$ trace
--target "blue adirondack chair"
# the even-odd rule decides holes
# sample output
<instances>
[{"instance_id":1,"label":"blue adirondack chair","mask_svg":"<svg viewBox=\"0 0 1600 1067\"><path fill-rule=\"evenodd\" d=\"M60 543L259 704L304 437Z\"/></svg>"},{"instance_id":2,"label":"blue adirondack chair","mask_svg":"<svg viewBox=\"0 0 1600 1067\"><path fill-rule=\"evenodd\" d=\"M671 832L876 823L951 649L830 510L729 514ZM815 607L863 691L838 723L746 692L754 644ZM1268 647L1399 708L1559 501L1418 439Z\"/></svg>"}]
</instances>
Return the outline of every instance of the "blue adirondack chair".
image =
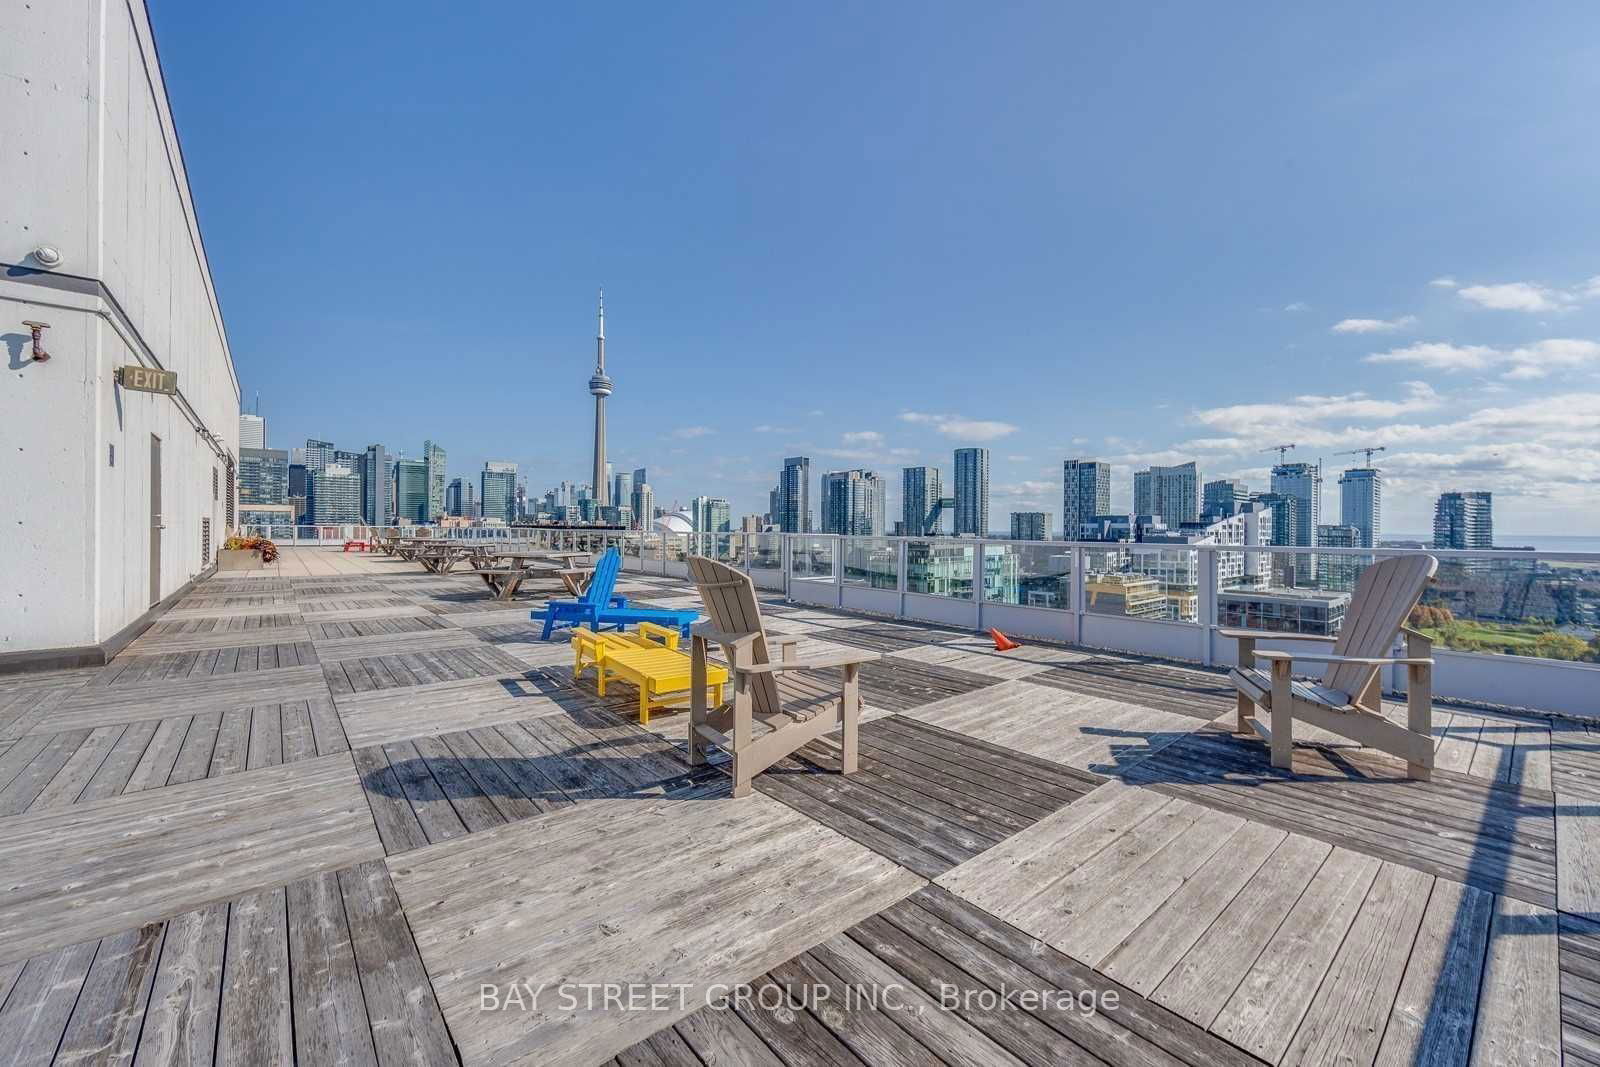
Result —
<instances>
[{"instance_id":1,"label":"blue adirondack chair","mask_svg":"<svg viewBox=\"0 0 1600 1067\"><path fill-rule=\"evenodd\" d=\"M628 606L627 597L613 594L621 564L621 555L617 548L613 547L606 550L597 561L594 572L582 596L576 600L550 600L544 607L542 640L549 640L556 627L586 625L597 632L608 627L625 630L626 625L646 622L677 628L687 639L689 628L699 617L698 612L633 608ZM530 612L530 618L539 619L539 612Z\"/></svg>"}]
</instances>

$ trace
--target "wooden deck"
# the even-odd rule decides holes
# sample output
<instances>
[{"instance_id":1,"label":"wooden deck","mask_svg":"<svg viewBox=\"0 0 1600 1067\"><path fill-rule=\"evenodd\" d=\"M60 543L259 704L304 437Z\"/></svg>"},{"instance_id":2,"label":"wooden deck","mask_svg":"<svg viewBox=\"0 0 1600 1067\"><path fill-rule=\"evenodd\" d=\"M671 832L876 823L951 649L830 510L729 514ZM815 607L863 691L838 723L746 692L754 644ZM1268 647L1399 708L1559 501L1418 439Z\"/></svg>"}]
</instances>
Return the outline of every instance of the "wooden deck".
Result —
<instances>
[{"instance_id":1,"label":"wooden deck","mask_svg":"<svg viewBox=\"0 0 1600 1067\"><path fill-rule=\"evenodd\" d=\"M1228 734L1233 702L1224 676L1191 666L1037 643L1000 655L985 636L770 602L769 630L800 638L801 653L851 647L884 654L862 669L861 771L839 776L837 738L823 738L757 779L754 796L731 800L721 765L687 766L683 713L658 713L641 729L626 686L598 698L589 679L573 680L566 644L540 642L529 596L496 604L472 573L436 575L389 557L289 549L272 571L209 578L106 667L0 678L0 1045L8 1062L823 1064L1600 1063L1600 724L1439 706L1437 779L1415 783L1390 759L1308 731L1291 772L1273 770L1259 741ZM698 604L683 582L624 573L618 592L667 608Z\"/></svg>"}]
</instances>

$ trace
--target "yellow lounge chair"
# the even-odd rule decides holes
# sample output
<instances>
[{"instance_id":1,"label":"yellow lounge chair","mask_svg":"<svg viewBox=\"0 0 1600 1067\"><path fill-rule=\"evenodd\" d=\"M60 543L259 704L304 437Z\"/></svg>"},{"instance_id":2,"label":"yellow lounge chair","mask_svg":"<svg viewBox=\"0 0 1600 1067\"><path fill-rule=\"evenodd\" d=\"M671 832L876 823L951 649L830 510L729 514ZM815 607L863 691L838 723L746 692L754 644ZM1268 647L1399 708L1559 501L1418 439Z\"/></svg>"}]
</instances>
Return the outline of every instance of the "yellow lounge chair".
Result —
<instances>
[{"instance_id":1,"label":"yellow lounge chair","mask_svg":"<svg viewBox=\"0 0 1600 1067\"><path fill-rule=\"evenodd\" d=\"M644 622L638 624L636 632L609 631L596 632L585 627L576 627L571 630L571 643L574 654L574 680L590 667L596 668L598 691L604 695L605 676L600 666L608 649L660 647L675 650L679 647L680 633L674 628Z\"/></svg>"},{"instance_id":2,"label":"yellow lounge chair","mask_svg":"<svg viewBox=\"0 0 1600 1067\"><path fill-rule=\"evenodd\" d=\"M648 725L651 705L662 705L669 699L681 699L690 695L693 666L689 656L677 650L678 631L645 623L640 626L653 632L642 634L596 633L585 628L574 628L572 640L575 650L575 676L589 665L596 667L597 692L603 697L608 680L620 679L635 685L639 694L640 725ZM728 676L727 670L719 665L708 665L704 684L719 704Z\"/></svg>"}]
</instances>

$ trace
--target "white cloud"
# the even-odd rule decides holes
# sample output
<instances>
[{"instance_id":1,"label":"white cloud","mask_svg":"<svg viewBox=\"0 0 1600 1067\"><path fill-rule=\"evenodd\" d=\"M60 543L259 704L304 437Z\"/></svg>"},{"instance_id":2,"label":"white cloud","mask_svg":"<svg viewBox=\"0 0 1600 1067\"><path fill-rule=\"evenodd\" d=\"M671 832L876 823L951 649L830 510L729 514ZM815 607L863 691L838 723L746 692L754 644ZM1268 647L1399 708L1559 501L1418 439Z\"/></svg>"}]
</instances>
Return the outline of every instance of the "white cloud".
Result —
<instances>
[{"instance_id":1,"label":"white cloud","mask_svg":"<svg viewBox=\"0 0 1600 1067\"><path fill-rule=\"evenodd\" d=\"M1492 347L1477 345L1459 346L1441 342L1421 342L1408 346L1366 356L1364 362L1371 363L1410 363L1431 368L1451 371L1486 368L1491 363L1496 353Z\"/></svg>"},{"instance_id":2,"label":"white cloud","mask_svg":"<svg viewBox=\"0 0 1600 1067\"><path fill-rule=\"evenodd\" d=\"M1535 312L1556 310L1571 300L1567 295L1545 287L1525 282L1514 282L1490 285L1476 285L1463 287L1457 291L1464 299L1489 309Z\"/></svg>"},{"instance_id":3,"label":"white cloud","mask_svg":"<svg viewBox=\"0 0 1600 1067\"><path fill-rule=\"evenodd\" d=\"M1406 315L1390 320L1363 318L1346 318L1333 325L1331 331L1337 333L1354 333L1359 334L1392 332L1407 328L1416 324L1417 320L1415 316Z\"/></svg>"},{"instance_id":4,"label":"white cloud","mask_svg":"<svg viewBox=\"0 0 1600 1067\"><path fill-rule=\"evenodd\" d=\"M1302 301L1294 301L1284 306L1283 310L1286 312L1295 313L1302 312L1310 310L1310 305Z\"/></svg>"},{"instance_id":5,"label":"white cloud","mask_svg":"<svg viewBox=\"0 0 1600 1067\"><path fill-rule=\"evenodd\" d=\"M795 432L793 428L768 424L763 424L753 427L754 432L766 434L781 433L791 433Z\"/></svg>"},{"instance_id":6,"label":"white cloud","mask_svg":"<svg viewBox=\"0 0 1600 1067\"><path fill-rule=\"evenodd\" d=\"M1379 399L1362 392L1330 396L1300 395L1288 402L1240 404L1200 410L1191 415L1192 420L1206 426L1226 430L1236 436L1202 441L1220 446L1218 450L1225 451L1238 440L1238 435L1250 436L1256 432L1271 429L1291 429L1309 422L1339 419L1380 419L1433 410L1441 405L1441 398L1426 382L1404 382L1405 394L1395 399ZM1198 442L1189 442L1191 448Z\"/></svg>"},{"instance_id":7,"label":"white cloud","mask_svg":"<svg viewBox=\"0 0 1600 1067\"><path fill-rule=\"evenodd\" d=\"M1505 378L1520 380L1542 378L1555 371L1576 369L1591 364L1600 364L1600 343L1582 339L1556 338L1508 349L1499 349L1482 345L1458 346L1445 343L1421 343L1367 356L1365 363L1408 363L1446 371L1499 369Z\"/></svg>"},{"instance_id":8,"label":"white cloud","mask_svg":"<svg viewBox=\"0 0 1600 1067\"><path fill-rule=\"evenodd\" d=\"M1600 299L1600 275L1596 275L1569 288L1554 287L1540 283L1523 281L1461 287L1458 292L1465 299L1487 309L1531 312L1570 311L1576 304L1589 300Z\"/></svg>"},{"instance_id":9,"label":"white cloud","mask_svg":"<svg viewBox=\"0 0 1600 1067\"><path fill-rule=\"evenodd\" d=\"M979 442L995 440L1017 432L1019 427L1002 421L992 420L979 420L953 419L939 425L939 432L958 440Z\"/></svg>"},{"instance_id":10,"label":"white cloud","mask_svg":"<svg viewBox=\"0 0 1600 1067\"><path fill-rule=\"evenodd\" d=\"M1015 483L994 485L991 490L993 496L1014 501L1018 498L1050 499L1061 490L1058 482L1033 480L1025 480Z\"/></svg>"},{"instance_id":11,"label":"white cloud","mask_svg":"<svg viewBox=\"0 0 1600 1067\"><path fill-rule=\"evenodd\" d=\"M846 444L857 445L881 445L884 441L884 435L876 431L855 431L842 434L842 439Z\"/></svg>"},{"instance_id":12,"label":"white cloud","mask_svg":"<svg viewBox=\"0 0 1600 1067\"><path fill-rule=\"evenodd\" d=\"M957 415L948 415L906 411L896 416L901 420L909 423L933 426L943 435L962 441L981 442L996 440L1017 432L1019 428L1013 424L996 420L976 420Z\"/></svg>"},{"instance_id":13,"label":"white cloud","mask_svg":"<svg viewBox=\"0 0 1600 1067\"><path fill-rule=\"evenodd\" d=\"M1447 276L1443 276L1432 279L1428 284L1435 287L1448 288L1454 289L1459 285L1455 278Z\"/></svg>"},{"instance_id":14,"label":"white cloud","mask_svg":"<svg viewBox=\"0 0 1600 1067\"><path fill-rule=\"evenodd\" d=\"M681 439L692 439L706 436L716 433L713 428L698 425L680 428L672 432L672 436Z\"/></svg>"}]
</instances>

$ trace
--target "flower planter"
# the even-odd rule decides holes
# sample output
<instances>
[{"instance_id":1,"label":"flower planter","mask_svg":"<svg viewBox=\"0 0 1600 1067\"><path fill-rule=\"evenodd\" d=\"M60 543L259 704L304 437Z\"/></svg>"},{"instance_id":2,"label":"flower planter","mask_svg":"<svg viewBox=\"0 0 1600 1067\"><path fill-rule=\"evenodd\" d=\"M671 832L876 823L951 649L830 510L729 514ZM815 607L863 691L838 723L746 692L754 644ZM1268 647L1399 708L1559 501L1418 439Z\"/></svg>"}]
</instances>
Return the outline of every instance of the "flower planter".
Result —
<instances>
[{"instance_id":1,"label":"flower planter","mask_svg":"<svg viewBox=\"0 0 1600 1067\"><path fill-rule=\"evenodd\" d=\"M218 571L235 571L263 569L265 565L257 551L252 549L223 549L218 551Z\"/></svg>"}]
</instances>

